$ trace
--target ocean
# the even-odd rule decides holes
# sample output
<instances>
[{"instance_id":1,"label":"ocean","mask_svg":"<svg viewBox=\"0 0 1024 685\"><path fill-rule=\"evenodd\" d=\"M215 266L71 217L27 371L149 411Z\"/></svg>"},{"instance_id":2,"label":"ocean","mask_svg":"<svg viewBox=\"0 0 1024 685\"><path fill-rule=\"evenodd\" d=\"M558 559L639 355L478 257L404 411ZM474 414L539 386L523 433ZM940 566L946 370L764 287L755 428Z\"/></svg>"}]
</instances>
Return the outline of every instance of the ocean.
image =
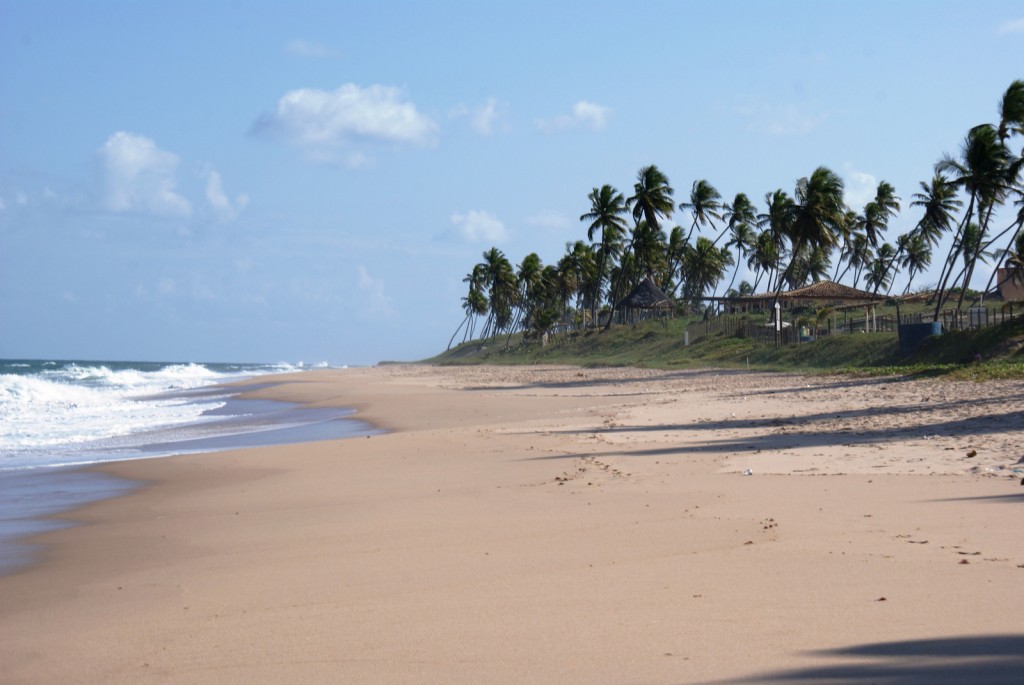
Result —
<instances>
[{"instance_id":1,"label":"ocean","mask_svg":"<svg viewBox=\"0 0 1024 685\"><path fill-rule=\"evenodd\" d=\"M308 409L289 403L238 398L238 391L224 386L234 381L324 367L287 364L220 364L63 360L0 360L0 574L10 572L33 560L36 550L23 542L24 536L67 525L52 516L82 504L127 492L137 484L83 470L83 466L110 461L369 435L377 431L351 417L351 409Z\"/></svg>"}]
</instances>

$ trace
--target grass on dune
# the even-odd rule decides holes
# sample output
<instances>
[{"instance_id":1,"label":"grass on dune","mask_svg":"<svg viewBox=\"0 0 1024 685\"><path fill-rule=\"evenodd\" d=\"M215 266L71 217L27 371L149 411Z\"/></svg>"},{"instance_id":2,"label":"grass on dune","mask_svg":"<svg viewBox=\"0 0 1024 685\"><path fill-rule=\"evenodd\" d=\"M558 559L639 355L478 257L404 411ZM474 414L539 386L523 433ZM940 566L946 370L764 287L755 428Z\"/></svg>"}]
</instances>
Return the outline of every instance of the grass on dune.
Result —
<instances>
[{"instance_id":1,"label":"grass on dune","mask_svg":"<svg viewBox=\"0 0 1024 685\"><path fill-rule=\"evenodd\" d=\"M685 368L718 367L780 371L865 373L922 377L935 376L981 380L991 378L1024 378L1024 317L980 330L952 332L928 339L909 357L901 357L897 333L857 333L828 336L815 341L779 347L755 343L752 339L720 334L705 337L688 346L684 344L685 320L653 321L635 325L614 326L606 332L593 331L573 332L549 337L549 343L543 347L537 340L525 340L521 334L467 342L426 361L438 364L566 364L584 366L631 366L657 368ZM979 353L983 361L974 361Z\"/></svg>"}]
</instances>

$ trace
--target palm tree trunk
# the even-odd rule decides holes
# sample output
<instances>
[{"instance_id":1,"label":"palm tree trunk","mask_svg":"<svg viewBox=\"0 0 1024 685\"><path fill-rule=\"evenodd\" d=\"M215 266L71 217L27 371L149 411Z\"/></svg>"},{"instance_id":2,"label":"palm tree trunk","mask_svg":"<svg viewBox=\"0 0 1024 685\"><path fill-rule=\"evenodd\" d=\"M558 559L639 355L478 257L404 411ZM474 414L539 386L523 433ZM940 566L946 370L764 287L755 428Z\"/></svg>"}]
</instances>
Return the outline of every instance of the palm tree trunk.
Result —
<instances>
[{"instance_id":1,"label":"palm tree trunk","mask_svg":"<svg viewBox=\"0 0 1024 685\"><path fill-rule=\"evenodd\" d=\"M848 262L846 267L841 275L839 275L839 270L842 266L843 263L846 256L846 250L844 249L840 252L839 259L837 262L835 273L833 275L832 282L838 283L842 277L849 270L850 266Z\"/></svg>"},{"instance_id":2,"label":"palm tree trunk","mask_svg":"<svg viewBox=\"0 0 1024 685\"><path fill-rule=\"evenodd\" d=\"M984 303L984 298L990 289L996 274L1006 256L1005 249L1000 255L984 290L982 290L978 298L973 301L972 305ZM997 241L1024 221L1024 213L1021 213L1020 218L998 234L985 242L980 248L981 251L986 251ZM1016 231L1007 247L1007 251L1011 245L1012 246L1017 234Z\"/></svg>"},{"instance_id":3,"label":"palm tree trunk","mask_svg":"<svg viewBox=\"0 0 1024 685\"><path fill-rule=\"evenodd\" d=\"M834 281L832 282L839 283L843 277L844 277L851 267L852 263L848 261L846 267L840 275L832 280ZM838 264L837 266L837 272L838 270Z\"/></svg>"},{"instance_id":4,"label":"palm tree trunk","mask_svg":"<svg viewBox=\"0 0 1024 685\"><path fill-rule=\"evenodd\" d=\"M596 291L594 294L592 304L592 324L597 328L598 322L597 316L599 308L602 285L604 280L607 257L607 251L604 245L604 230L602 227L602 244L601 257L599 265L598 275L596 281Z\"/></svg>"},{"instance_id":5,"label":"palm tree trunk","mask_svg":"<svg viewBox=\"0 0 1024 685\"><path fill-rule=\"evenodd\" d=\"M712 243L712 247L717 246L717 244L721 239L727 232L729 228L727 224ZM712 226L714 225L712 222Z\"/></svg>"},{"instance_id":6,"label":"palm tree trunk","mask_svg":"<svg viewBox=\"0 0 1024 685\"><path fill-rule=\"evenodd\" d=\"M452 344L459 331L467 324L471 315L467 315L459 325L451 337L446 349L450 350Z\"/></svg>"},{"instance_id":7,"label":"palm tree trunk","mask_svg":"<svg viewBox=\"0 0 1024 685\"><path fill-rule=\"evenodd\" d=\"M1018 236L1024 228L1024 213L1019 220L1015 222L1016 228L1008 244L1007 248L1003 250L993 270L984 292L990 291L997 276L998 272L1007 256L1010 251L1010 247L1014 245ZM1014 228L1012 224L1010 228Z\"/></svg>"},{"instance_id":8,"label":"palm tree trunk","mask_svg":"<svg viewBox=\"0 0 1024 685\"><path fill-rule=\"evenodd\" d=\"M886 265L884 270L884 274L887 274L896 260L904 250L904 246L901 245L893 256ZM894 272L886 294L888 295L891 290L895 276L899 272ZM877 283L873 294L877 295L881 283Z\"/></svg>"},{"instance_id":9,"label":"palm tree trunk","mask_svg":"<svg viewBox=\"0 0 1024 685\"><path fill-rule=\"evenodd\" d=\"M755 277L755 281L753 285L753 292L756 293L759 285L762 278L766 272L758 270Z\"/></svg>"},{"instance_id":10,"label":"palm tree trunk","mask_svg":"<svg viewBox=\"0 0 1024 685\"><path fill-rule=\"evenodd\" d=\"M959 226L942 271L940 275L940 285L936 292L936 305L934 317L937 321L946 296L946 285L962 249L961 243L963 234L973 213L976 194L972 192L967 211Z\"/></svg>"},{"instance_id":11,"label":"palm tree trunk","mask_svg":"<svg viewBox=\"0 0 1024 685\"><path fill-rule=\"evenodd\" d=\"M620 287L625 274L625 268L621 267L625 263L625 258L633 248L636 236L636 230L634 227L633 235L620 261L620 266L619 273L612 295L611 309L608 320L601 332L607 331L610 327L618 306L618 296Z\"/></svg>"},{"instance_id":12,"label":"palm tree trunk","mask_svg":"<svg viewBox=\"0 0 1024 685\"><path fill-rule=\"evenodd\" d=\"M910 290L911 284L915 275L916 275L912 265L908 271L908 281L905 289L902 294L904 297L909 294Z\"/></svg>"},{"instance_id":13,"label":"palm tree trunk","mask_svg":"<svg viewBox=\"0 0 1024 685\"><path fill-rule=\"evenodd\" d=\"M794 244L790 263L785 270L779 277L776 287L775 296L772 307L772 312L774 317L775 306L779 301L781 293L782 287L796 263L800 253L804 246L802 242Z\"/></svg>"},{"instance_id":14,"label":"palm tree trunk","mask_svg":"<svg viewBox=\"0 0 1024 685\"><path fill-rule=\"evenodd\" d=\"M688 244L697 226L697 221L695 219L687 236L684 241L684 244Z\"/></svg>"},{"instance_id":15,"label":"palm tree trunk","mask_svg":"<svg viewBox=\"0 0 1024 685\"><path fill-rule=\"evenodd\" d=\"M741 258L739 248L737 251L737 260L736 265L734 269L733 275L726 289L726 295L728 295L728 292L732 287L734 283L740 267Z\"/></svg>"},{"instance_id":16,"label":"palm tree trunk","mask_svg":"<svg viewBox=\"0 0 1024 685\"><path fill-rule=\"evenodd\" d=\"M987 230L995 204L995 201L989 203L988 211L986 213L984 208L979 206L979 218L981 219L978 233L978 237L974 244L970 259L958 302L957 309L961 310L966 293L967 288L972 280L977 261L981 258L982 244L988 231Z\"/></svg>"}]
</instances>

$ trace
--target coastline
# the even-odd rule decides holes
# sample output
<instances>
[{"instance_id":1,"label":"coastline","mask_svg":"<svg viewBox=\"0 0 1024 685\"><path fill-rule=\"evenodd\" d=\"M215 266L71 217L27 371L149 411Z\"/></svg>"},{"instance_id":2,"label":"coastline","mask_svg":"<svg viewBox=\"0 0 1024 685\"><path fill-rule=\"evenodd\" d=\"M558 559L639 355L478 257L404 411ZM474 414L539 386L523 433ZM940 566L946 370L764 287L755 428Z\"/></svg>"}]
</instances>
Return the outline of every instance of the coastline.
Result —
<instances>
[{"instance_id":1,"label":"coastline","mask_svg":"<svg viewBox=\"0 0 1024 685\"><path fill-rule=\"evenodd\" d=\"M1020 382L969 387L921 381L809 378L739 372L391 366L279 376L243 397L356 408L358 419L391 432L368 437L103 464L95 471L149 483L144 489L75 510L82 526L43 534L46 562L0 580L0 641L10 682L260 682L299 681L593 682L806 681L819 669L833 668L837 683L887 673L972 673L989 682L1010 682L1022 666L1019 607L1024 605L1024 549L1016 522L1023 489L1010 477L1024 433Z\"/></svg>"},{"instance_id":2,"label":"coastline","mask_svg":"<svg viewBox=\"0 0 1024 685\"><path fill-rule=\"evenodd\" d=\"M38 548L29 538L47 531L75 526L72 511L90 503L122 495L146 484L142 482L112 475L96 467L115 462L144 460L265 446L364 436L379 431L353 417L355 410L345 406L307 407L299 403L244 396L270 385L263 376L254 376L247 379L144 395L138 399L187 399L201 406L211 398L217 399L219 406L205 410L191 421L151 427L120 436L99 439L65 453L58 447L50 451L72 461L62 463L50 457L37 465L19 465L0 468L0 577L35 562Z\"/></svg>"}]
</instances>

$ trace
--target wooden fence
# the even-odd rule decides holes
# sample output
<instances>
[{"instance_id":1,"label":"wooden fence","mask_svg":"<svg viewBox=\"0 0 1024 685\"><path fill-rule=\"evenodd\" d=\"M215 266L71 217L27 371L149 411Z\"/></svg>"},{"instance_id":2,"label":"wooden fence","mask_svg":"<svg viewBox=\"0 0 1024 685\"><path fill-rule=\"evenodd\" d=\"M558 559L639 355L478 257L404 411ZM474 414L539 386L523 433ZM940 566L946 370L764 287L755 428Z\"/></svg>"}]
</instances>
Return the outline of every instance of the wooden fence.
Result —
<instances>
[{"instance_id":1,"label":"wooden fence","mask_svg":"<svg viewBox=\"0 0 1024 685\"><path fill-rule=\"evenodd\" d=\"M819 321L810 320L784 321L778 339L780 344L793 344L836 334L883 332L898 332L899 324L916 324L934 321L930 314L919 313L902 315L899 319L891 314L873 316L869 315L851 316L845 312L841 316L838 312ZM761 344L776 344L776 327L765 318L748 315L723 315L688 324L685 330L686 341L690 344L712 335L736 336L750 338ZM1024 315L1024 309L1010 305L945 312L940 317L944 331L974 329L996 325Z\"/></svg>"},{"instance_id":2,"label":"wooden fence","mask_svg":"<svg viewBox=\"0 0 1024 685\"><path fill-rule=\"evenodd\" d=\"M979 329L1000 324L1020 316L1024 313L1018 303L1016 313L1013 303L1008 303L1004 306L983 307L971 307L966 310L947 310L940 315L944 331Z\"/></svg>"}]
</instances>

